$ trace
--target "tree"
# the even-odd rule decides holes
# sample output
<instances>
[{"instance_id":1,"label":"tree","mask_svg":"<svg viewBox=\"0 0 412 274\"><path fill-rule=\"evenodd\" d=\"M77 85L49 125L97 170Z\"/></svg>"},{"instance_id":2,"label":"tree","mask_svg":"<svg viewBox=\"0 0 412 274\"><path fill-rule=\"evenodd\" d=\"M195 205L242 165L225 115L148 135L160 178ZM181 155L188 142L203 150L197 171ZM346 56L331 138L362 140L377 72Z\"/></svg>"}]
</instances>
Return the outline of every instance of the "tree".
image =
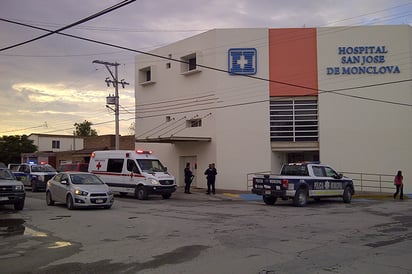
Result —
<instances>
[{"instance_id":1,"label":"tree","mask_svg":"<svg viewBox=\"0 0 412 274\"><path fill-rule=\"evenodd\" d=\"M37 146L33 145L33 140L28 139L27 135L17 135L13 136L4 136L0 137L0 161L6 164L13 163L21 163L21 153L32 153L37 151Z\"/></svg>"},{"instance_id":2,"label":"tree","mask_svg":"<svg viewBox=\"0 0 412 274\"><path fill-rule=\"evenodd\" d=\"M96 130L91 128L92 125L94 125L90 122L86 120L83 121L85 122L80 123L76 123L73 125L77 128L76 129L74 133L75 136L80 136L84 137L89 136L97 136L97 132Z\"/></svg>"}]
</instances>

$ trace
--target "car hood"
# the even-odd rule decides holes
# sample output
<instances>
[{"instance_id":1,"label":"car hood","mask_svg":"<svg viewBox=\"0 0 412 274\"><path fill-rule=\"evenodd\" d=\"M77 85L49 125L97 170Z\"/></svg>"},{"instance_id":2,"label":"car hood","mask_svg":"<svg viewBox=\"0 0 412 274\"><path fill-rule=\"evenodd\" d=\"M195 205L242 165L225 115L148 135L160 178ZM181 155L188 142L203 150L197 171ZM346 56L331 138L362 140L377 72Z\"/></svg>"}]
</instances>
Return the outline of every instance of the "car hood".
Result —
<instances>
[{"instance_id":1,"label":"car hood","mask_svg":"<svg viewBox=\"0 0 412 274\"><path fill-rule=\"evenodd\" d=\"M22 182L15 180L10 180L0 179L0 186L3 185L9 185L7 186L13 185L15 186L22 185Z\"/></svg>"},{"instance_id":2,"label":"car hood","mask_svg":"<svg viewBox=\"0 0 412 274\"><path fill-rule=\"evenodd\" d=\"M155 172L149 173L143 172L143 176L144 175L150 178L154 178L158 180L174 180L174 177L168 173L162 172Z\"/></svg>"},{"instance_id":3,"label":"car hood","mask_svg":"<svg viewBox=\"0 0 412 274\"><path fill-rule=\"evenodd\" d=\"M73 185L73 189L74 188L82 190L89 192L107 192L109 191L109 187L107 185L103 184L99 185Z\"/></svg>"}]
</instances>

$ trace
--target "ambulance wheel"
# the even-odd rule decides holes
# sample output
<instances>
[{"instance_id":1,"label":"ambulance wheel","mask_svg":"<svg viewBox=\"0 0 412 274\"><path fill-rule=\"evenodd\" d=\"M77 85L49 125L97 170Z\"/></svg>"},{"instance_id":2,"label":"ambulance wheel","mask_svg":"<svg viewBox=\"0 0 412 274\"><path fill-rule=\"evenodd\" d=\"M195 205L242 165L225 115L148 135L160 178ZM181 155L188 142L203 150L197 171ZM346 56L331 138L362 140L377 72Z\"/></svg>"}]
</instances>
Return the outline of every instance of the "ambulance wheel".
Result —
<instances>
[{"instance_id":1,"label":"ambulance wheel","mask_svg":"<svg viewBox=\"0 0 412 274\"><path fill-rule=\"evenodd\" d=\"M163 199L169 199L171 196L171 194L169 193L167 194L162 194Z\"/></svg>"},{"instance_id":2,"label":"ambulance wheel","mask_svg":"<svg viewBox=\"0 0 412 274\"><path fill-rule=\"evenodd\" d=\"M303 188L301 188L296 191L295 196L293 202L295 206L302 207L306 205L307 201L307 190Z\"/></svg>"},{"instance_id":3,"label":"ambulance wheel","mask_svg":"<svg viewBox=\"0 0 412 274\"><path fill-rule=\"evenodd\" d=\"M344 203L351 203L352 195L352 191L350 187L346 187L343 194L343 199Z\"/></svg>"},{"instance_id":4,"label":"ambulance wheel","mask_svg":"<svg viewBox=\"0 0 412 274\"><path fill-rule=\"evenodd\" d=\"M264 201L266 205L274 205L276 203L277 197L269 196L263 196L263 201Z\"/></svg>"},{"instance_id":5,"label":"ambulance wheel","mask_svg":"<svg viewBox=\"0 0 412 274\"><path fill-rule=\"evenodd\" d=\"M147 191L143 188L145 187L140 186L136 188L135 193L136 198L140 200L146 200L148 198Z\"/></svg>"}]
</instances>

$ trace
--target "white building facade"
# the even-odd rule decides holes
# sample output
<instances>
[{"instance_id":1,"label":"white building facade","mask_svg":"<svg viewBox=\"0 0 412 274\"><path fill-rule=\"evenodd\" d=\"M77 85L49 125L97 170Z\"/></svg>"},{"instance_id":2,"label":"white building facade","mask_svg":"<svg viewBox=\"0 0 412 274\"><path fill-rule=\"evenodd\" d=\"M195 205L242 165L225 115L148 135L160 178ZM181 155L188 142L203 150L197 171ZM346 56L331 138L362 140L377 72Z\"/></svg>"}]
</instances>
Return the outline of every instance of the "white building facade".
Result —
<instances>
[{"instance_id":1,"label":"white building facade","mask_svg":"<svg viewBox=\"0 0 412 274\"><path fill-rule=\"evenodd\" d=\"M403 170L405 182L412 176L412 106L411 63L412 59L411 30L409 26L370 26L362 27L309 28L299 29L215 29L163 47L146 54L136 55L136 148L152 149L176 177L179 185L183 185L183 170L187 162L191 163L195 176L194 186L206 188L206 180L203 174L209 163L215 163L218 171L216 185L217 189L248 190L248 175L257 172L278 172L283 163L299 161L320 161L331 165L340 171L367 174L396 174L397 170ZM405 193L412 193L412 186L405 183Z\"/></svg>"},{"instance_id":2,"label":"white building facade","mask_svg":"<svg viewBox=\"0 0 412 274\"><path fill-rule=\"evenodd\" d=\"M37 150L41 152L43 151L54 152L69 151L76 150L80 150L84 148L84 142L83 137L79 137L68 135L64 135L42 134L30 134L27 138L33 141L33 144L37 146Z\"/></svg>"}]
</instances>

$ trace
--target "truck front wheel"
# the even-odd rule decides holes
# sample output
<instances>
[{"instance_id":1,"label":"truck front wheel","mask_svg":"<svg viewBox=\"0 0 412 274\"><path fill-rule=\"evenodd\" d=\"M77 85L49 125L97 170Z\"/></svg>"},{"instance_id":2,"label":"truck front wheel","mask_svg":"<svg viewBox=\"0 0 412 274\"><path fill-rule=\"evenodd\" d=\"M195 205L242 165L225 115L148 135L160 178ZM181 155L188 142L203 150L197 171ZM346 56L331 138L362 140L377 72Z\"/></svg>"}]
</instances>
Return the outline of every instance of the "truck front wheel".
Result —
<instances>
[{"instance_id":1,"label":"truck front wheel","mask_svg":"<svg viewBox=\"0 0 412 274\"><path fill-rule=\"evenodd\" d=\"M350 187L346 187L343 194L343 199L344 203L351 203L352 195L352 191Z\"/></svg>"},{"instance_id":2,"label":"truck front wheel","mask_svg":"<svg viewBox=\"0 0 412 274\"><path fill-rule=\"evenodd\" d=\"M295 196L293 202L295 206L302 207L306 205L307 203L307 190L303 188L301 188L296 191Z\"/></svg>"},{"instance_id":3,"label":"truck front wheel","mask_svg":"<svg viewBox=\"0 0 412 274\"><path fill-rule=\"evenodd\" d=\"M32 192L37 192L38 188L37 190L37 184L36 180L32 180L31 183Z\"/></svg>"},{"instance_id":4,"label":"truck front wheel","mask_svg":"<svg viewBox=\"0 0 412 274\"><path fill-rule=\"evenodd\" d=\"M264 201L266 205L274 205L276 203L277 197L269 196L263 196L263 201Z\"/></svg>"},{"instance_id":5,"label":"truck front wheel","mask_svg":"<svg viewBox=\"0 0 412 274\"><path fill-rule=\"evenodd\" d=\"M24 207L24 200L22 200L14 204L14 209L17 210L22 210Z\"/></svg>"},{"instance_id":6,"label":"truck front wheel","mask_svg":"<svg viewBox=\"0 0 412 274\"><path fill-rule=\"evenodd\" d=\"M135 193L136 198L140 200L146 200L148 197L147 191L145 190L143 186L140 186L136 188Z\"/></svg>"}]
</instances>

